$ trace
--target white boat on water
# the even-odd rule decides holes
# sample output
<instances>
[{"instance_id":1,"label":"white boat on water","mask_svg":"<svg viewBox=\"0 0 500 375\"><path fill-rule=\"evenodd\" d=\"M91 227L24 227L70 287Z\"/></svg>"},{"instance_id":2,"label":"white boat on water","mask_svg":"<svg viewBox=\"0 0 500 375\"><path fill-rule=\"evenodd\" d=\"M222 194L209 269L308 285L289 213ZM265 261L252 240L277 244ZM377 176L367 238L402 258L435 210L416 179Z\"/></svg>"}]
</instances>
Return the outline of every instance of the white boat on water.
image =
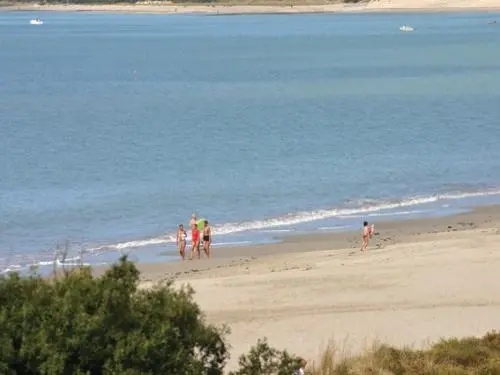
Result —
<instances>
[{"instance_id":1,"label":"white boat on water","mask_svg":"<svg viewBox=\"0 0 500 375\"><path fill-rule=\"evenodd\" d=\"M410 32L414 31L414 28L410 26L404 25L400 27L400 31L406 32Z\"/></svg>"},{"instance_id":2,"label":"white boat on water","mask_svg":"<svg viewBox=\"0 0 500 375\"><path fill-rule=\"evenodd\" d=\"M37 18L38 19L34 19L30 20L30 24L33 25L42 25L43 23L43 21Z\"/></svg>"}]
</instances>

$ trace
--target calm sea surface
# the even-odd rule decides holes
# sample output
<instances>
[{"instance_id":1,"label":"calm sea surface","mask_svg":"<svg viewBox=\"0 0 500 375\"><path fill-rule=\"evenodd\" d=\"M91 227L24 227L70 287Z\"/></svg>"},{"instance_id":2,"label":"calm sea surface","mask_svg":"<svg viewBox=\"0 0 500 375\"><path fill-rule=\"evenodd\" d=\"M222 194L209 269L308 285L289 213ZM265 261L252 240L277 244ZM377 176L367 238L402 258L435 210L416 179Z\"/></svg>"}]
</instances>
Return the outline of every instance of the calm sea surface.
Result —
<instances>
[{"instance_id":1,"label":"calm sea surface","mask_svg":"<svg viewBox=\"0 0 500 375\"><path fill-rule=\"evenodd\" d=\"M194 210L214 224L216 246L272 241L277 234L358 228L362 219L376 220L386 216L407 217L450 213L473 205L500 202L500 24L487 24L500 14L415 14L207 16L195 15L120 15L73 13L0 13L0 270L22 268L35 261L50 266L56 244L71 241L71 258L82 248L86 250L85 262L98 263L113 261L122 250L141 261L165 260L175 253L172 235L178 223L186 223ZM30 18L41 17L45 25L29 26ZM413 25L414 33L399 32L401 25Z\"/></svg>"}]
</instances>

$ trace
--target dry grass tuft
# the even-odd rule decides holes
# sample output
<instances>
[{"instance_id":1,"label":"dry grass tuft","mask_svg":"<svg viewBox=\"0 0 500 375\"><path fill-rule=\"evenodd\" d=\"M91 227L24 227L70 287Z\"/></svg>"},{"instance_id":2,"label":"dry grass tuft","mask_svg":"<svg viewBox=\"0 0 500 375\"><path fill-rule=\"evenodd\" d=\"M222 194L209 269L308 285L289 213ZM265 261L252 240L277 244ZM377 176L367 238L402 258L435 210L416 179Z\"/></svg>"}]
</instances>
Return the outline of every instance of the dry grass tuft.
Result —
<instances>
[{"instance_id":1,"label":"dry grass tuft","mask_svg":"<svg viewBox=\"0 0 500 375\"><path fill-rule=\"evenodd\" d=\"M500 333L491 332L480 338L471 338L442 340L425 350L416 350L408 348L401 349L377 343L359 356L347 356L344 350L340 350L336 347L334 342L330 342L324 350L318 361L311 364L306 373L310 375L500 375Z\"/></svg>"}]
</instances>

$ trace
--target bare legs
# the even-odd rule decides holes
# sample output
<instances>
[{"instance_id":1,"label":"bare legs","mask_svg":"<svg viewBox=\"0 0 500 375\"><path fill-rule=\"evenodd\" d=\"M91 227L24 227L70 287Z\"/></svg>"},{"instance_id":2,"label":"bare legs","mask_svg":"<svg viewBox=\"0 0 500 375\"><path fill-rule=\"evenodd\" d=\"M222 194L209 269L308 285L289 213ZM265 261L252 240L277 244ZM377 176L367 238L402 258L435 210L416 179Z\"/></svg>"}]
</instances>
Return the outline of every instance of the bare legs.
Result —
<instances>
[{"instance_id":1,"label":"bare legs","mask_svg":"<svg viewBox=\"0 0 500 375\"><path fill-rule=\"evenodd\" d=\"M198 259L200 259L199 242L200 241L193 243L191 247L190 255L189 259L192 260L193 258L194 253L197 253L198 255Z\"/></svg>"},{"instance_id":2,"label":"bare legs","mask_svg":"<svg viewBox=\"0 0 500 375\"><path fill-rule=\"evenodd\" d=\"M210 249L211 241L204 241L204 251L208 259L209 257L210 259Z\"/></svg>"},{"instance_id":3,"label":"bare legs","mask_svg":"<svg viewBox=\"0 0 500 375\"><path fill-rule=\"evenodd\" d=\"M185 260L185 253L186 243L185 241L181 241L179 244L179 250L182 260Z\"/></svg>"},{"instance_id":4,"label":"bare legs","mask_svg":"<svg viewBox=\"0 0 500 375\"><path fill-rule=\"evenodd\" d=\"M361 252L366 251L366 250L368 246L369 241L369 237L364 235L362 244L361 248Z\"/></svg>"}]
</instances>

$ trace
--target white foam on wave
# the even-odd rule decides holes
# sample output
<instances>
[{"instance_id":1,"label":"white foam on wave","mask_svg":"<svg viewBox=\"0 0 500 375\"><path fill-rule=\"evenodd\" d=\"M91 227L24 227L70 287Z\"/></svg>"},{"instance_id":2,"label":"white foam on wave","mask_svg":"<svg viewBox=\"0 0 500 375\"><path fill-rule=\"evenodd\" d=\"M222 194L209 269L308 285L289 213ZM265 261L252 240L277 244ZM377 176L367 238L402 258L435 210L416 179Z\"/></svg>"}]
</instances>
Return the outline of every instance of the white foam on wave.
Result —
<instances>
[{"instance_id":1,"label":"white foam on wave","mask_svg":"<svg viewBox=\"0 0 500 375\"><path fill-rule=\"evenodd\" d=\"M116 244L97 246L86 251L91 252L97 252L103 250L121 250L131 248L135 248L154 245L158 245L172 243L176 242L176 238L175 234L173 235L168 235L154 238L139 240L133 240Z\"/></svg>"},{"instance_id":2,"label":"white foam on wave","mask_svg":"<svg viewBox=\"0 0 500 375\"><path fill-rule=\"evenodd\" d=\"M270 229L268 230L261 230L260 233L277 233L290 232L294 230L290 229Z\"/></svg>"},{"instance_id":3,"label":"white foam on wave","mask_svg":"<svg viewBox=\"0 0 500 375\"><path fill-rule=\"evenodd\" d=\"M102 262L98 263L84 263L82 258L80 255L72 257L68 257L62 260L57 257L53 257L53 259L49 260L36 260L32 257L26 261L27 257L22 255L18 255L14 258L22 258L26 260L23 260L21 259L22 264L6 264L0 265L0 274L7 274L11 272L18 272L20 273L34 269L41 268L56 267L56 268L84 266L97 266L107 264Z\"/></svg>"},{"instance_id":4,"label":"white foam on wave","mask_svg":"<svg viewBox=\"0 0 500 375\"><path fill-rule=\"evenodd\" d=\"M493 190L489 191L451 194L446 194L411 198L399 201L395 201L372 203L362 206L354 208L337 208L326 210L319 210L289 214L281 217L256 221L239 223L232 223L226 224L214 229L214 234L229 234L252 230L258 230L268 228L288 226L332 218L360 214L372 214L381 211L390 210L404 207L408 207L436 202L442 200L454 200L475 197L500 195L500 190ZM394 213L387 213L388 216Z\"/></svg>"},{"instance_id":5,"label":"white foam on wave","mask_svg":"<svg viewBox=\"0 0 500 375\"><path fill-rule=\"evenodd\" d=\"M238 245L243 245L252 243L252 241L233 241L229 242L226 242L214 243L210 246L215 247L231 246Z\"/></svg>"},{"instance_id":6,"label":"white foam on wave","mask_svg":"<svg viewBox=\"0 0 500 375\"><path fill-rule=\"evenodd\" d=\"M88 266L92 265L90 263L76 262L70 262L66 261L62 262L58 260L56 260L55 264L59 267L63 267L70 266L68 267L84 266Z\"/></svg>"},{"instance_id":7,"label":"white foam on wave","mask_svg":"<svg viewBox=\"0 0 500 375\"><path fill-rule=\"evenodd\" d=\"M335 230L339 230L349 228L346 226L326 226L322 227L319 227L318 230L322 231Z\"/></svg>"},{"instance_id":8,"label":"white foam on wave","mask_svg":"<svg viewBox=\"0 0 500 375\"><path fill-rule=\"evenodd\" d=\"M354 218L374 217L393 216L401 216L419 214L423 213L430 212L430 210L407 210L407 211L385 212L374 212L362 215L358 214L348 215L339 215L338 217L343 219Z\"/></svg>"}]
</instances>

